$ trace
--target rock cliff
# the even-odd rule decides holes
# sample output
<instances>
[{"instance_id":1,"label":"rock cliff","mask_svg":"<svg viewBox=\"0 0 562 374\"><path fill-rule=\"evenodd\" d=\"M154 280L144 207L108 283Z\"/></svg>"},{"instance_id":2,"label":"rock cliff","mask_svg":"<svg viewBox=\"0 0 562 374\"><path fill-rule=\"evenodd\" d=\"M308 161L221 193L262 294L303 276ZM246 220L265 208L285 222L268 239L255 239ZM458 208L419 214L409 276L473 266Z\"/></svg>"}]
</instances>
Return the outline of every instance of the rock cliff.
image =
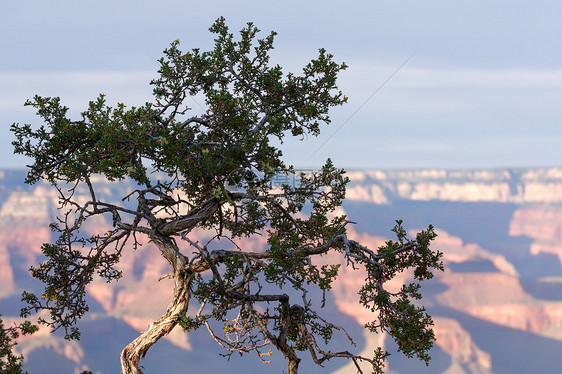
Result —
<instances>
[{"instance_id":1,"label":"rock cliff","mask_svg":"<svg viewBox=\"0 0 562 374\"><path fill-rule=\"evenodd\" d=\"M350 235L374 249L392 236L389 230L394 219L402 218L410 231L418 230L431 223L436 224L438 236L434 246L444 253L445 271L422 287L423 301L435 319L436 348L430 369L413 363L394 352L388 361L389 373L527 373L529 359L543 372L555 372L560 364L556 359L542 359L549 348L562 350L562 180L562 168L510 170L448 170L356 171L349 173L351 181L344 210L351 219L362 224L350 229ZM92 311L81 324L84 338L77 342L67 342L45 330L38 335L23 340L18 347L29 358L26 364L30 372L54 373L65 367L70 372L78 372L87 368L97 373L116 372L119 350L165 310L171 291L169 280L157 281L170 270L153 245L145 241L138 250L124 253L120 266L125 276L118 282L109 284L97 279L88 288ZM48 225L56 212L57 195L43 185L23 186L23 172L4 171L0 175L0 312L8 322L16 320L20 290L40 286L30 281L27 268L39 262L41 244L50 241L51 235ZM185 333L177 328L146 362L147 372L163 363L180 366L205 361L209 371L229 364L233 373L244 372L256 361L215 362L218 351L204 334ZM341 320L349 329L359 333L357 350L369 352L380 343L393 352L395 348L388 337L363 333L360 327L375 316L358 306L356 293L363 279L361 275L351 274L344 268L336 284L326 313ZM525 348L528 356L511 354L517 351L515 336L536 343ZM266 245L261 238L237 243L258 252ZM355 372L355 366L342 362L328 370L342 374ZM118 190L107 187L103 192L107 197L118 196L131 187L124 183ZM107 228L108 222L98 221L87 225L87 231L95 232ZM402 273L393 281L394 288L411 279L411 274ZM512 343L502 345L490 344L490 335ZM342 258L326 257L320 261L336 263ZM59 362L52 371L45 369L55 358ZM114 356L112 364L102 364L104 356ZM197 239L202 241L207 233L199 232ZM94 183L106 183L101 178ZM381 221L386 230L379 229ZM320 372L312 365L312 372Z\"/></svg>"},{"instance_id":2,"label":"rock cliff","mask_svg":"<svg viewBox=\"0 0 562 374\"><path fill-rule=\"evenodd\" d=\"M347 198L353 200L367 201L377 204L388 204L397 199L420 201L436 200L441 201L476 202L527 203L562 203L562 168L544 168L546 169L474 170L448 170L356 171L349 173L352 183L348 191Z\"/></svg>"}]
</instances>

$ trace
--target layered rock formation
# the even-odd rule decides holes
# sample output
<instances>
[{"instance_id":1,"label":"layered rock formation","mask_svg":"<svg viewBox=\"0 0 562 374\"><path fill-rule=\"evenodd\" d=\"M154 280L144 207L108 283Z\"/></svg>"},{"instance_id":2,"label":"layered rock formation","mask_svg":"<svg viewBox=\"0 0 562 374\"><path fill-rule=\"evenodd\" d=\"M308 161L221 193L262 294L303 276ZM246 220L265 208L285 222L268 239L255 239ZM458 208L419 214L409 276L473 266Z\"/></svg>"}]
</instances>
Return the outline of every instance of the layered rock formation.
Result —
<instances>
[{"instance_id":1,"label":"layered rock formation","mask_svg":"<svg viewBox=\"0 0 562 374\"><path fill-rule=\"evenodd\" d=\"M476 202L527 203L562 203L562 168L547 168L549 169L483 170L451 170L357 171L348 174L353 182L348 191L347 198L353 200L367 201L377 204L387 204L397 199L420 201L436 200L441 201Z\"/></svg>"},{"instance_id":2,"label":"layered rock formation","mask_svg":"<svg viewBox=\"0 0 562 374\"><path fill-rule=\"evenodd\" d=\"M363 280L361 276L343 268L333 291L326 313L357 334L358 351L368 354L379 344L393 352L388 363L388 373L500 373L555 372L561 363L551 352L562 348L562 168L546 169L496 170L480 170L356 171L349 174L352 180L343 209L350 219L361 223L350 230L350 235L371 248L375 248L391 237L390 229L394 219L403 218L407 228L413 232L431 223L436 224L438 236L433 246L444 253L445 271L422 287L423 302L434 317L436 343L430 368L403 357L388 337L366 333L361 326L375 317L372 313L358 306L356 293ZM125 276L118 282L109 284L97 279L88 288L92 310L81 324L83 341L68 342L44 329L39 334L23 340L18 347L28 357L27 368L30 372L78 372L87 368L97 373L116 372L119 350L165 310L171 291L170 280L157 281L170 270L157 250L147 241L141 248L124 252L120 267ZM23 186L23 172L4 171L0 175L0 313L8 323L16 320L21 289L40 289L29 279L28 266L39 263L41 244L52 239L48 226L56 212L57 195L43 185ZM249 365L259 365L253 356L247 361L216 361L218 350L205 334L189 333L177 329L150 352L144 365L149 373L164 364L177 369L188 367L194 372L229 367L232 373L245 372ZM119 197L131 186L124 183L118 189L107 187L102 192L106 198ZM352 364L341 362L327 369L340 374L357 372ZM258 251L265 245L261 237L237 244ZM96 221L85 228L92 233L108 228L106 222ZM392 283L393 288L411 280L411 274L402 273ZM267 366L259 369L264 372L279 372L279 366ZM342 260L337 257L325 257L320 261L336 263ZM320 368L310 365L308 372L322 372ZM102 186L105 182L101 179L94 182Z\"/></svg>"}]
</instances>

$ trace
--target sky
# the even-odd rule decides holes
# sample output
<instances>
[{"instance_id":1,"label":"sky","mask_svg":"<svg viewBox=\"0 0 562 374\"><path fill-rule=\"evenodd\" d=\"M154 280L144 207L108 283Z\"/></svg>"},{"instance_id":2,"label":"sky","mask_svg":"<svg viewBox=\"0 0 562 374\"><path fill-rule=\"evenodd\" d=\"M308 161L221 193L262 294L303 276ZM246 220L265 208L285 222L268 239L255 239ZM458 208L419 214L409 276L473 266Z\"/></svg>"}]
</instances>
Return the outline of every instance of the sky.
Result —
<instances>
[{"instance_id":1,"label":"sky","mask_svg":"<svg viewBox=\"0 0 562 374\"><path fill-rule=\"evenodd\" d=\"M332 124L323 127L320 137L286 142L282 145L286 161L302 168L319 167L329 156L337 166L351 169L548 167L562 165L562 3L558 0L494 0L325 1L302 0L266 1L82 0L62 1L27 0L4 2L0 20L0 168L21 168L31 161L12 152L10 125L16 123L42 124L32 108L23 106L24 101L36 95L59 96L74 120L100 92L106 94L109 102L139 105L152 99L149 81L155 77L162 51L175 39L179 39L184 50L212 48L212 34L207 30L216 18L224 15L233 33L251 21L266 35L274 29L278 34L271 62L297 73L322 47L350 67L341 74L339 87L349 99L347 104L331 112ZM201 98L194 98L192 106L196 112Z\"/></svg>"}]
</instances>

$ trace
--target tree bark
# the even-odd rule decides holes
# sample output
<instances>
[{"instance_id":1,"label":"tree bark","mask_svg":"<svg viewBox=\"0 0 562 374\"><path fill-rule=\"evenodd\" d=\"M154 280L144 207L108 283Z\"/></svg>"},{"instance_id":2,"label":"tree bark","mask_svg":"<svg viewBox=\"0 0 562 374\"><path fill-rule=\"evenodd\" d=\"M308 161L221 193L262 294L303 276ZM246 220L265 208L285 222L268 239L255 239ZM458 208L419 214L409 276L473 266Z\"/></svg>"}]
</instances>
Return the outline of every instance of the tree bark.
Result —
<instances>
[{"instance_id":1,"label":"tree bark","mask_svg":"<svg viewBox=\"0 0 562 374\"><path fill-rule=\"evenodd\" d=\"M298 358L297 360L289 359L288 364L288 374L298 374L298 368L300 360Z\"/></svg>"},{"instance_id":2,"label":"tree bark","mask_svg":"<svg viewBox=\"0 0 562 374\"><path fill-rule=\"evenodd\" d=\"M201 205L193 209L184 216L175 220L168 222L158 229L161 234L166 236L175 234L182 231L189 230L196 226L201 221L211 216L220 206L220 200L212 198Z\"/></svg>"},{"instance_id":3,"label":"tree bark","mask_svg":"<svg viewBox=\"0 0 562 374\"><path fill-rule=\"evenodd\" d=\"M121 354L121 370L122 374L142 374L139 365L140 359L144 357L149 348L161 338L170 332L177 324L180 316L187 311L190 297L191 278L177 263L174 267L174 277L175 281L174 292L170 303L164 315L150 325L146 331L124 348Z\"/></svg>"}]
</instances>

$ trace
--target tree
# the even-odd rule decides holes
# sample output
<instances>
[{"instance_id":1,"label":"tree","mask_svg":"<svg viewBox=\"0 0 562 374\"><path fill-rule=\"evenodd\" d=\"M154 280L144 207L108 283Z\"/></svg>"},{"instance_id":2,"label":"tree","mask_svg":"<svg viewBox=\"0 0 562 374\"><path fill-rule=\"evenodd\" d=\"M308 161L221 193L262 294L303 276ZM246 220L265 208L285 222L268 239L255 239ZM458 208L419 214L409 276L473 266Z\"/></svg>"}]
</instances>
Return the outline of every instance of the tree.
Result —
<instances>
[{"instance_id":1,"label":"tree","mask_svg":"<svg viewBox=\"0 0 562 374\"><path fill-rule=\"evenodd\" d=\"M0 374L27 374L27 372L23 372L22 363L23 356L14 354L13 349L16 344L15 340L21 335L26 335L31 334L37 331L38 327L32 324L28 321L23 322L10 327L5 328L0 314Z\"/></svg>"},{"instance_id":2,"label":"tree","mask_svg":"<svg viewBox=\"0 0 562 374\"><path fill-rule=\"evenodd\" d=\"M13 124L15 152L33 158L25 183L34 183L45 178L60 195L60 218L50 226L59 239L42 247L46 260L30 272L46 284L42 297L24 292L23 317L43 309L50 311L50 320L40 320L54 329L64 328L66 338L80 338L75 323L87 312L86 287L96 274L110 282L123 276L115 267L123 252L136 248L139 236L148 236L169 264L175 289L167 311L121 352L122 373L141 373L138 363L152 345L178 325L188 331L205 326L216 341L230 353L256 352L262 358L267 346L275 346L288 361L288 374L297 373L301 352L307 351L317 365L337 357L352 359L360 372L359 362L369 362L376 372L381 372L387 353L379 348L372 357L363 357L346 351L332 352L327 347L334 333L346 334L340 327L320 317L325 295L338 275L339 264L320 265L317 258L332 251L340 254L349 268L364 270L368 274L359 292L361 304L379 316L365 327L374 332L387 331L397 341L400 351L428 362L434 338L430 316L412 301L421 298L418 282L432 277L432 269L442 269L440 254L429 249L430 242L435 236L432 226L409 240L399 220L394 229L397 239L377 249L370 249L347 237L346 228L352 223L343 215L334 214L344 198L348 178L328 160L322 168L311 174L300 174L300 184L273 186L275 176L295 173L295 168L282 162L282 151L271 143L287 136L303 137L319 134L321 122L329 123L328 108L342 104L348 99L336 88L337 74L347 66L333 61L333 56L320 49L318 57L306 65L300 75L284 74L281 67L269 63L275 32L260 40L256 36L259 30L249 22L236 40L221 17L209 30L216 35L214 50L181 52L178 41L173 42L160 61L159 77L153 80L154 103L128 108L122 103L109 107L103 94L91 102L78 121L69 119L60 99L36 96L25 104L35 108L46 124L35 130L29 125ZM115 183L129 177L138 185L118 202L105 201L91 179L98 174ZM81 231L82 224L98 215L109 218L112 229L89 237ZM384 284L405 269L413 269L415 281L395 293L388 292ZM245 249L238 239L258 235L267 237L267 247L258 252ZM188 117L187 98L199 94L205 96L206 111ZM213 238L204 244L193 240L192 233L199 229L212 230ZM74 197L76 190L83 188L90 192L88 201ZM222 333L216 332L216 322L222 324Z\"/></svg>"}]
</instances>

